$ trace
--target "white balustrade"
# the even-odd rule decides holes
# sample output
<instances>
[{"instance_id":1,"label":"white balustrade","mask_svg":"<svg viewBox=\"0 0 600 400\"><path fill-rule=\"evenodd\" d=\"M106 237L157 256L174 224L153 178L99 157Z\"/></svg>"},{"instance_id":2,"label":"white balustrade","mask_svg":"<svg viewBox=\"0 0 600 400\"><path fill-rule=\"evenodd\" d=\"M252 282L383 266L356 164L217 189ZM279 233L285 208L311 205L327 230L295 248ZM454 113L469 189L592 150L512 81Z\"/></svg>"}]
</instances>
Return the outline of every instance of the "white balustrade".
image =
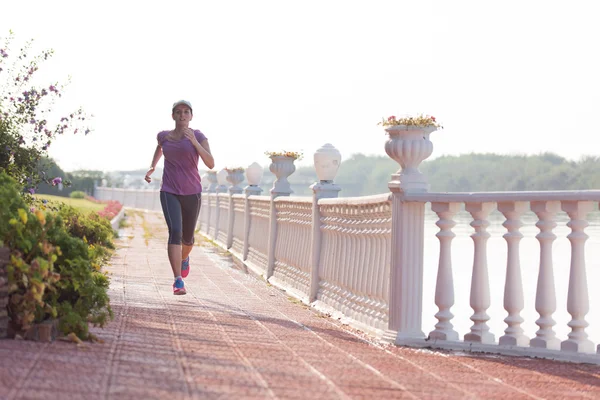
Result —
<instances>
[{"instance_id":1,"label":"white balustrade","mask_svg":"<svg viewBox=\"0 0 600 400\"><path fill-rule=\"evenodd\" d=\"M278 239L275 243L273 272L271 276L270 282L289 291L294 291L299 298L309 298L311 269L312 198L301 198L281 197L274 200L277 216L277 225Z\"/></svg>"},{"instance_id":2,"label":"white balustrade","mask_svg":"<svg viewBox=\"0 0 600 400\"><path fill-rule=\"evenodd\" d=\"M231 196L232 201L231 206L233 211L229 214L232 216L232 221L230 221L230 228L228 239L228 247L233 252L240 255L243 253L244 243L245 211L245 195L236 194Z\"/></svg>"},{"instance_id":3,"label":"white balustrade","mask_svg":"<svg viewBox=\"0 0 600 400\"><path fill-rule=\"evenodd\" d=\"M245 259L249 268L253 270L258 274L265 276L268 262L268 243L270 223L270 213L271 199L267 196L250 196L248 200L248 206L249 214L248 225L246 229L247 235L247 253Z\"/></svg>"},{"instance_id":4,"label":"white balustrade","mask_svg":"<svg viewBox=\"0 0 600 400\"><path fill-rule=\"evenodd\" d=\"M218 212L217 229L215 237L215 241L221 244L223 244L226 248L227 244L229 227L230 203L230 196L226 193L217 193L217 204Z\"/></svg>"},{"instance_id":5,"label":"white balustrade","mask_svg":"<svg viewBox=\"0 0 600 400\"><path fill-rule=\"evenodd\" d=\"M242 195L223 186L224 173L214 171L205 178L216 180L205 192L199 220L202 233L229 250L252 271L320 310L331 312L353 326L399 344L547 357L600 364L600 345L593 342L591 323L597 331L598 305L590 301L586 267L586 251L588 215L597 209L600 191L462 193L427 193L426 181L408 179L406 174L396 173L389 184L392 194L349 198L336 198L339 188L328 178L311 185L313 198L290 197L288 192L276 190L286 186L283 178L269 196L260 196L259 182L263 171L257 164L247 168L248 185ZM97 187L98 199L120 199L128 207L155 208L157 195L152 191L137 191ZM440 247L437 265L424 266L425 226L424 212L427 202L437 216L435 236ZM472 228L473 268L455 274L452 261L459 234L463 248L467 239L463 226ZM522 258L520 254L525 243L523 231L527 231L529 243L539 249L539 258L531 266L531 257ZM495 235L505 246L500 260L488 258L488 243ZM562 257L556 255L557 237L570 245L570 265L563 266ZM473 313L455 297L455 288L464 286L471 282L469 301ZM430 314L423 318L423 285L436 289L435 293L427 291ZM554 261L556 257L558 271L569 272L567 288L566 276L555 282ZM490 291L489 261L494 267L494 291ZM320 168L323 176L332 178L334 168ZM434 269L429 281L423 282L425 267ZM331 148L324 146L318 154L330 153L337 156ZM320 166L336 166L325 159L318 159ZM500 284L504 275L502 296L496 291ZM557 228L557 221L566 219L568 223ZM496 311L494 307L503 306L506 313ZM498 271L498 261L507 267ZM498 229L496 219L504 217ZM495 343L495 332L502 334ZM534 322L533 311L540 315Z\"/></svg>"},{"instance_id":6,"label":"white balustrade","mask_svg":"<svg viewBox=\"0 0 600 400\"><path fill-rule=\"evenodd\" d=\"M364 329L379 332L387 330L389 293L388 278L390 270L391 210L390 195L379 195L360 198L327 199L319 200L321 232L321 245L318 275L319 288L315 299L319 305L328 307L340 311Z\"/></svg>"}]
</instances>

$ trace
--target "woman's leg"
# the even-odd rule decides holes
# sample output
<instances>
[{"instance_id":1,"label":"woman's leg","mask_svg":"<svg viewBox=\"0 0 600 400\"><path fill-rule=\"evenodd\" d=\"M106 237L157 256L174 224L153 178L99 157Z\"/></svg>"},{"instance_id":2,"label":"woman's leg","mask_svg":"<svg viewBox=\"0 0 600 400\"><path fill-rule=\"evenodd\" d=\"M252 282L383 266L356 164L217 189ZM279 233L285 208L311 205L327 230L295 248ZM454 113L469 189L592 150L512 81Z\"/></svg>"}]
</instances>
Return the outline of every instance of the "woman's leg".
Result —
<instances>
[{"instance_id":1,"label":"woman's leg","mask_svg":"<svg viewBox=\"0 0 600 400\"><path fill-rule=\"evenodd\" d=\"M181 256L183 260L187 258L193 248L195 229L201 206L201 193L185 196L180 196L181 201L182 215L182 251Z\"/></svg>"},{"instance_id":2,"label":"woman's leg","mask_svg":"<svg viewBox=\"0 0 600 400\"><path fill-rule=\"evenodd\" d=\"M181 276L182 234L182 208L177 195L165 192L160 192L160 196L161 204L169 232L168 247L168 256L173 272L175 278Z\"/></svg>"}]
</instances>

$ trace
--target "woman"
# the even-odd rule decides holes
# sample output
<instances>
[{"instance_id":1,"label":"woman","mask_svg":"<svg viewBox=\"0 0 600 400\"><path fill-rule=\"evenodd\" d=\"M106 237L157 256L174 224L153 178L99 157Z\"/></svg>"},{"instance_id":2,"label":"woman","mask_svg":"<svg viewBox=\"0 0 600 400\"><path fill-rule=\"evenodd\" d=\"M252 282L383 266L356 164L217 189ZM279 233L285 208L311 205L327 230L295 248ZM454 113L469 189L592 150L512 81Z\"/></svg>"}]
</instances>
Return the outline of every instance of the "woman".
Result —
<instances>
[{"instance_id":1,"label":"woman","mask_svg":"<svg viewBox=\"0 0 600 400\"><path fill-rule=\"evenodd\" d=\"M163 211L168 227L169 236L168 243L168 256L175 279L173 286L173 294L178 295L186 294L183 278L189 274L189 255L193 247L195 227L201 204L201 193L202 189L198 167L199 157L209 169L214 168L214 161L207 139L201 131L190 129L189 124L193 117L192 105L187 101L181 100L173 104L172 111L172 117L175 122L175 130L159 132L157 136L158 143L150 167L144 179L150 184L152 174L160 158L164 154L165 158L160 196Z\"/></svg>"}]
</instances>

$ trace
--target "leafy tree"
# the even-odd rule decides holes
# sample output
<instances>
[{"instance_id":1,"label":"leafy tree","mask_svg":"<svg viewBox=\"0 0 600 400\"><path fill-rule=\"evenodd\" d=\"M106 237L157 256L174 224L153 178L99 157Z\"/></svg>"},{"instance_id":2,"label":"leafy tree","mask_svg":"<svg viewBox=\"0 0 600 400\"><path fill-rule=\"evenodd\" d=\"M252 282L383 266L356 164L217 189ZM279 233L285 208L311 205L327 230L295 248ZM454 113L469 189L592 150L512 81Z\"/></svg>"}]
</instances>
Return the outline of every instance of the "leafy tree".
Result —
<instances>
[{"instance_id":1,"label":"leafy tree","mask_svg":"<svg viewBox=\"0 0 600 400\"><path fill-rule=\"evenodd\" d=\"M30 56L32 40L28 41L17 51L13 52L11 48L14 43L14 34L10 32L6 38L0 38L0 64L0 170L4 170L21 184L32 190L41 182L51 183L54 177L40 171L39 164L55 138L67 132L77 133L81 131L87 134L91 130L82 126L87 117L81 108L59 118L52 115L52 105L62 96L65 86L57 82L41 85L34 84L34 78L42 63L53 55L53 50L45 50L35 56Z\"/></svg>"}]
</instances>

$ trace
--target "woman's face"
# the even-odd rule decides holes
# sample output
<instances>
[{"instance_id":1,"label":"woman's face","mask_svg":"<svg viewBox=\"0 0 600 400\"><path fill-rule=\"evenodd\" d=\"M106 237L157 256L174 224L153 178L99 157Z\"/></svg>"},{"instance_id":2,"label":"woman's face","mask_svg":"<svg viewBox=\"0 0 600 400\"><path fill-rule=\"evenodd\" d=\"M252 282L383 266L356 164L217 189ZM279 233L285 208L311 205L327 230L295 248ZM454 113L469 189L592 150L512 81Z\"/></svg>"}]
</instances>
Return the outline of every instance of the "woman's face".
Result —
<instances>
[{"instance_id":1,"label":"woman's face","mask_svg":"<svg viewBox=\"0 0 600 400\"><path fill-rule=\"evenodd\" d=\"M193 117L191 109L187 105L181 104L176 106L173 112L172 116L177 125L186 125L191 121Z\"/></svg>"}]
</instances>

